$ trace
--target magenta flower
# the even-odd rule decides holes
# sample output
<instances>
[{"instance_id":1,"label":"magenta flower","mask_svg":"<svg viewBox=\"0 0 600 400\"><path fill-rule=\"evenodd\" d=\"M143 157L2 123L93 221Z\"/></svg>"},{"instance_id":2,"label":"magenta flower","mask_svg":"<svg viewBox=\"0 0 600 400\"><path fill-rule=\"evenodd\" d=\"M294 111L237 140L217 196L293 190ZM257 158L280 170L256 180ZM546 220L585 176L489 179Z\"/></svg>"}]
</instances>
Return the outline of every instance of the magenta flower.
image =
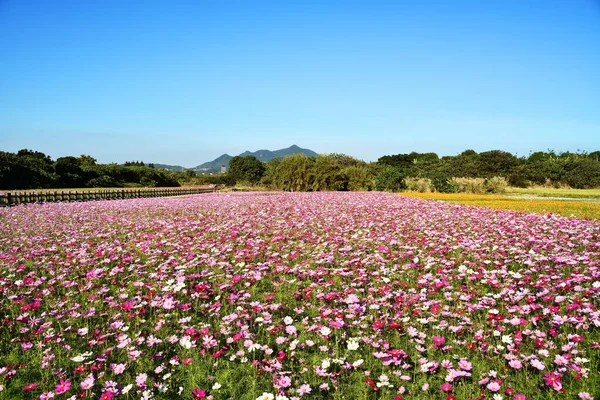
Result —
<instances>
[{"instance_id":1,"label":"magenta flower","mask_svg":"<svg viewBox=\"0 0 600 400\"><path fill-rule=\"evenodd\" d=\"M193 390L192 389L192 393L194 400L201 400L205 399L206 395L206 394L205 390L198 388Z\"/></svg>"},{"instance_id":2,"label":"magenta flower","mask_svg":"<svg viewBox=\"0 0 600 400\"><path fill-rule=\"evenodd\" d=\"M448 383L445 383L440 386L440 390L445 391L443 392L448 392L452 391L452 385Z\"/></svg>"},{"instance_id":3,"label":"magenta flower","mask_svg":"<svg viewBox=\"0 0 600 400\"><path fill-rule=\"evenodd\" d=\"M432 339L435 347L439 348L443 346L445 342L445 338L442 336L433 336Z\"/></svg>"},{"instance_id":4,"label":"magenta flower","mask_svg":"<svg viewBox=\"0 0 600 400\"><path fill-rule=\"evenodd\" d=\"M66 380L60 379L60 382L55 386L55 390L54 390L56 394L62 394L66 392L70 389L71 383L69 380Z\"/></svg>"},{"instance_id":5,"label":"magenta flower","mask_svg":"<svg viewBox=\"0 0 600 400\"><path fill-rule=\"evenodd\" d=\"M37 383L33 383L28 385L27 384L24 388L23 386L23 391L31 391L37 388L40 385Z\"/></svg>"},{"instance_id":6,"label":"magenta flower","mask_svg":"<svg viewBox=\"0 0 600 400\"><path fill-rule=\"evenodd\" d=\"M558 391L562 389L562 383L560 379L561 377L558 373L552 372L546 372L543 379L544 379L546 385L551 387L555 390Z\"/></svg>"}]
</instances>

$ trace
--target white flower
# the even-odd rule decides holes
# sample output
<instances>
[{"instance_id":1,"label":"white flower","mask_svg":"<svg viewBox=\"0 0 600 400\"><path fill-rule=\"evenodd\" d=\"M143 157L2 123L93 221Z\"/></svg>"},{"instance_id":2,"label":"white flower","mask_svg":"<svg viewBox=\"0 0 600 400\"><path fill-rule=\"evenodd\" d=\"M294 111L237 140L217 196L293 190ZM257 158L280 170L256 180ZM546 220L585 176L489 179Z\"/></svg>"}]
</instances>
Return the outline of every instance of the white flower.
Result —
<instances>
[{"instance_id":1,"label":"white flower","mask_svg":"<svg viewBox=\"0 0 600 400\"><path fill-rule=\"evenodd\" d=\"M360 366L364 361L363 359L360 359L356 361L353 363L354 368L355 367L356 368Z\"/></svg>"},{"instance_id":2,"label":"white flower","mask_svg":"<svg viewBox=\"0 0 600 400\"><path fill-rule=\"evenodd\" d=\"M358 342L354 340L350 340L347 345L348 350L357 350L359 348L359 344Z\"/></svg>"},{"instance_id":3,"label":"white flower","mask_svg":"<svg viewBox=\"0 0 600 400\"><path fill-rule=\"evenodd\" d=\"M289 316L286 316L283 321L287 325L289 325L293 323L293 318Z\"/></svg>"},{"instance_id":4,"label":"white flower","mask_svg":"<svg viewBox=\"0 0 600 400\"><path fill-rule=\"evenodd\" d=\"M325 326L320 329L320 331L321 335L326 336L330 335L331 333L331 329Z\"/></svg>"},{"instance_id":5,"label":"white flower","mask_svg":"<svg viewBox=\"0 0 600 400\"><path fill-rule=\"evenodd\" d=\"M184 336L179 340L179 344L185 349L190 349L192 346L192 344L189 336Z\"/></svg>"},{"instance_id":6,"label":"white flower","mask_svg":"<svg viewBox=\"0 0 600 400\"><path fill-rule=\"evenodd\" d=\"M264 393L255 400L272 400L276 397L273 394L265 392L262 392Z\"/></svg>"},{"instance_id":7,"label":"white flower","mask_svg":"<svg viewBox=\"0 0 600 400\"><path fill-rule=\"evenodd\" d=\"M257 343L253 343L248 349L249 352L253 352L253 351L261 349L261 346Z\"/></svg>"},{"instance_id":8,"label":"white flower","mask_svg":"<svg viewBox=\"0 0 600 400\"><path fill-rule=\"evenodd\" d=\"M212 390L217 390L223 386L220 383L216 382L215 382L212 387Z\"/></svg>"},{"instance_id":9,"label":"white flower","mask_svg":"<svg viewBox=\"0 0 600 400\"><path fill-rule=\"evenodd\" d=\"M507 344L511 344L513 341L511 337L509 336L511 335L503 335L502 338L502 342Z\"/></svg>"}]
</instances>

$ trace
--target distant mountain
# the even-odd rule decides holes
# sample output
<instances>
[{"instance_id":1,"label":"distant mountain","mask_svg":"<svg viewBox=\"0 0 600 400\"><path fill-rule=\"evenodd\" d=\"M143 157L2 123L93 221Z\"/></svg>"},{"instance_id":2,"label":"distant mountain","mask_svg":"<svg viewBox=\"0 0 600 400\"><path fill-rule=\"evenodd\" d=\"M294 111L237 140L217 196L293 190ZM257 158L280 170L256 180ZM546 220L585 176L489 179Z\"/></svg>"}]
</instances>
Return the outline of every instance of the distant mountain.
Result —
<instances>
[{"instance_id":1,"label":"distant mountain","mask_svg":"<svg viewBox=\"0 0 600 400\"><path fill-rule=\"evenodd\" d=\"M159 169L164 169L170 171L179 172L183 172L187 170L187 168L177 165L172 165L160 164L154 163L154 168Z\"/></svg>"},{"instance_id":2,"label":"distant mountain","mask_svg":"<svg viewBox=\"0 0 600 400\"><path fill-rule=\"evenodd\" d=\"M224 154L214 160L204 163L192 168L190 168L196 172L203 173L211 173L220 172L222 164L227 167L229 162L233 157L227 154Z\"/></svg>"},{"instance_id":3,"label":"distant mountain","mask_svg":"<svg viewBox=\"0 0 600 400\"><path fill-rule=\"evenodd\" d=\"M246 156L250 155L254 156L261 161L267 162L275 158L281 157L282 158L290 155L302 153L308 156L317 156L317 153L309 149L303 149L296 145L293 145L288 148L273 151L267 150L259 150L254 152L246 151L239 156ZM204 173L212 173L220 171L222 165L228 167L229 162L233 157L227 154L225 154L212 161L206 162L191 169L197 172Z\"/></svg>"}]
</instances>

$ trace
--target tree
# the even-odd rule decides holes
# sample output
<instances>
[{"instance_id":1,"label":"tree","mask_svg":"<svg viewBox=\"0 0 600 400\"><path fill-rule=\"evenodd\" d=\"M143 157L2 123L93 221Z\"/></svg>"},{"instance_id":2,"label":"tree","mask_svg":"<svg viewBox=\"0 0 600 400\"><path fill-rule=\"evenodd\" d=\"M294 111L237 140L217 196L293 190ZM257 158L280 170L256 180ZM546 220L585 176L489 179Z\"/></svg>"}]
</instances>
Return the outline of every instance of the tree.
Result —
<instances>
[{"instance_id":1,"label":"tree","mask_svg":"<svg viewBox=\"0 0 600 400\"><path fill-rule=\"evenodd\" d=\"M275 183L280 189L287 191L307 191L310 187L311 183L312 167L313 161L305 155L300 153L283 158L277 167Z\"/></svg>"},{"instance_id":2,"label":"tree","mask_svg":"<svg viewBox=\"0 0 600 400\"><path fill-rule=\"evenodd\" d=\"M54 182L54 178L53 163L51 158L42 152L34 151L26 149L22 149L16 153L18 168L14 169L16 184L15 189L22 189L45 188L53 186Z\"/></svg>"},{"instance_id":3,"label":"tree","mask_svg":"<svg viewBox=\"0 0 600 400\"><path fill-rule=\"evenodd\" d=\"M246 156L236 156L231 159L229 163L229 174L237 181L245 181L253 183L259 183L265 172L265 164L253 156L250 155Z\"/></svg>"},{"instance_id":4,"label":"tree","mask_svg":"<svg viewBox=\"0 0 600 400\"><path fill-rule=\"evenodd\" d=\"M94 157L87 155L83 154L79 156L79 158L80 164L83 166L95 166L97 162L97 161Z\"/></svg>"},{"instance_id":5,"label":"tree","mask_svg":"<svg viewBox=\"0 0 600 400\"><path fill-rule=\"evenodd\" d=\"M345 189L345 178L340 174L341 168L338 162L339 158L338 155L328 155L322 154L317 156L314 160L311 177L311 188L313 191L317 191L340 190Z\"/></svg>"},{"instance_id":6,"label":"tree","mask_svg":"<svg viewBox=\"0 0 600 400\"><path fill-rule=\"evenodd\" d=\"M278 157L271 160L265 164L265 172L260 182L262 184L272 188L277 188L276 182L277 176L277 168L281 162L282 158Z\"/></svg>"},{"instance_id":7,"label":"tree","mask_svg":"<svg viewBox=\"0 0 600 400\"><path fill-rule=\"evenodd\" d=\"M376 189L380 191L386 191L397 192L402 190L406 188L404 181L405 176L403 173L401 168L397 168L392 166L388 166L379 172L376 178L375 185Z\"/></svg>"},{"instance_id":8,"label":"tree","mask_svg":"<svg viewBox=\"0 0 600 400\"><path fill-rule=\"evenodd\" d=\"M345 168L341 171L342 175L346 177L347 183L346 189L350 191L368 191L373 189L374 183L374 177L371 172L367 166L350 166Z\"/></svg>"},{"instance_id":9,"label":"tree","mask_svg":"<svg viewBox=\"0 0 600 400\"><path fill-rule=\"evenodd\" d=\"M491 150L493 151L484 152L479 154L478 167L479 176L485 178L490 178L494 176L508 176L513 168L517 166L520 160L512 154L501 150Z\"/></svg>"},{"instance_id":10,"label":"tree","mask_svg":"<svg viewBox=\"0 0 600 400\"><path fill-rule=\"evenodd\" d=\"M71 156L67 156L58 158L55 163L55 170L58 176L58 180L61 187L70 188L76 188L85 186L84 172L81 167L81 159Z\"/></svg>"}]
</instances>

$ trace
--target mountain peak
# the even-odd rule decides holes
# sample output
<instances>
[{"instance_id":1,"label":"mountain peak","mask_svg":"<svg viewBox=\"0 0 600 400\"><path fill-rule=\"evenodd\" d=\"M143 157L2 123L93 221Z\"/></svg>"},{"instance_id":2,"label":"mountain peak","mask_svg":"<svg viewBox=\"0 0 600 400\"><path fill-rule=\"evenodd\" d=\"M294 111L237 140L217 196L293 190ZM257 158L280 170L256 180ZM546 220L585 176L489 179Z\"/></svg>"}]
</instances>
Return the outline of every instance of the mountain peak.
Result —
<instances>
[{"instance_id":1,"label":"mountain peak","mask_svg":"<svg viewBox=\"0 0 600 400\"><path fill-rule=\"evenodd\" d=\"M291 155L301 153L309 157L318 155L317 153L309 149L304 149L294 144L287 148L273 151L264 149L258 150L254 152L246 151L240 154L240 156L246 156L251 155L264 162L267 162L275 158L282 158ZM223 164L227 165L232 157L227 154L225 154L212 161L203 163L192 169L199 172L218 172Z\"/></svg>"}]
</instances>

